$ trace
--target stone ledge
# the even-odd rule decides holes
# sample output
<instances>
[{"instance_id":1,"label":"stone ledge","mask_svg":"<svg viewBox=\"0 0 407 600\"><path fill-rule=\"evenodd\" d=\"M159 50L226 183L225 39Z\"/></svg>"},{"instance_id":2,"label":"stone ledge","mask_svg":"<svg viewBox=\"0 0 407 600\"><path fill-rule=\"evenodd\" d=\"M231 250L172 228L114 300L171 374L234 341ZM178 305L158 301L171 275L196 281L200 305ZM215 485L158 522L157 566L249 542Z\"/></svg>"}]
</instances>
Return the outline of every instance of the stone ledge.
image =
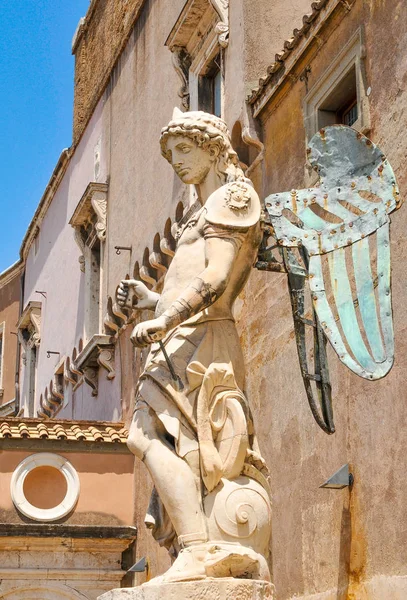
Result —
<instances>
[{"instance_id":1,"label":"stone ledge","mask_svg":"<svg viewBox=\"0 0 407 600\"><path fill-rule=\"evenodd\" d=\"M87 538L96 539L109 539L132 540L137 538L137 528L130 526L88 526L76 525L54 524L16 524L0 523L0 537L33 537L72 538L83 539Z\"/></svg>"},{"instance_id":2,"label":"stone ledge","mask_svg":"<svg viewBox=\"0 0 407 600\"><path fill-rule=\"evenodd\" d=\"M140 586L136 588L126 588L116 589L99 596L98 600L274 600L274 586L266 581L260 581L226 578L218 579L207 579L200 581L160 584L155 585L151 584Z\"/></svg>"}]
</instances>

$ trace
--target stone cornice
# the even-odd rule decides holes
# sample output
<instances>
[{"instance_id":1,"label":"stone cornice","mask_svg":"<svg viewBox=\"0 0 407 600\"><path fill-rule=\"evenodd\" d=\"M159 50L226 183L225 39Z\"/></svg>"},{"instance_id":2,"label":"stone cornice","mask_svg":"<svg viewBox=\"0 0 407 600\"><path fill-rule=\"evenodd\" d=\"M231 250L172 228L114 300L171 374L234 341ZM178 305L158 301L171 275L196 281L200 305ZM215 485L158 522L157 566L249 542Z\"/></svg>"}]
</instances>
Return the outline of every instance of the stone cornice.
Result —
<instances>
[{"instance_id":1,"label":"stone cornice","mask_svg":"<svg viewBox=\"0 0 407 600\"><path fill-rule=\"evenodd\" d=\"M44 218L56 192L69 164L72 153L72 148L63 150L58 161L36 210L36 211L29 225L21 246L20 253L21 261L25 263L31 246Z\"/></svg>"},{"instance_id":2,"label":"stone cornice","mask_svg":"<svg viewBox=\"0 0 407 600\"><path fill-rule=\"evenodd\" d=\"M24 264L22 260L19 260L4 271L0 275L0 288L4 287L7 285L19 276L20 276L24 268Z\"/></svg>"},{"instance_id":3,"label":"stone cornice","mask_svg":"<svg viewBox=\"0 0 407 600\"><path fill-rule=\"evenodd\" d=\"M86 225L91 222L93 217L96 216L96 223L95 227L98 238L104 242L106 235L106 221L108 184L102 183L90 182L87 187L74 212L69 222L69 224L76 228Z\"/></svg>"},{"instance_id":4,"label":"stone cornice","mask_svg":"<svg viewBox=\"0 0 407 600\"><path fill-rule=\"evenodd\" d=\"M41 338L41 302L35 301L30 301L22 313L17 323L17 327L19 334L20 341L25 345L32 346L39 346ZM31 336L27 340L23 334L24 330Z\"/></svg>"},{"instance_id":5,"label":"stone cornice","mask_svg":"<svg viewBox=\"0 0 407 600\"><path fill-rule=\"evenodd\" d=\"M118 541L118 547L122 546L126 547L137 537L137 528L130 526L91 526L56 524L32 524L0 523L0 538L15 538L22 538L27 537L32 538L31 544L35 544L34 538L53 538L53 544L59 545L58 541L66 548L68 544L61 539L83 540L83 545L85 549L89 549L89 543L84 540L94 540L94 543L103 547L107 540ZM13 549L17 549L19 545L17 539L15 540ZM80 544L74 542L75 549L79 550ZM43 549L43 543L39 546ZM23 543L26 547L26 542L20 542Z\"/></svg>"},{"instance_id":6,"label":"stone cornice","mask_svg":"<svg viewBox=\"0 0 407 600\"><path fill-rule=\"evenodd\" d=\"M171 51L181 47L186 48L194 36L206 12L212 7L213 11L220 20L215 27L218 37L219 44L225 48L228 44L227 38L229 29L228 22L228 16L229 0L187 0L165 43L169 47Z\"/></svg>"},{"instance_id":7,"label":"stone cornice","mask_svg":"<svg viewBox=\"0 0 407 600\"><path fill-rule=\"evenodd\" d=\"M89 341L77 357L75 363L76 369L82 373L85 381L92 389L92 395L95 396L98 394L98 375L99 367L103 367L107 372L107 379L112 380L116 375L114 367L115 349L115 341L114 337L104 334L96 334Z\"/></svg>"}]
</instances>

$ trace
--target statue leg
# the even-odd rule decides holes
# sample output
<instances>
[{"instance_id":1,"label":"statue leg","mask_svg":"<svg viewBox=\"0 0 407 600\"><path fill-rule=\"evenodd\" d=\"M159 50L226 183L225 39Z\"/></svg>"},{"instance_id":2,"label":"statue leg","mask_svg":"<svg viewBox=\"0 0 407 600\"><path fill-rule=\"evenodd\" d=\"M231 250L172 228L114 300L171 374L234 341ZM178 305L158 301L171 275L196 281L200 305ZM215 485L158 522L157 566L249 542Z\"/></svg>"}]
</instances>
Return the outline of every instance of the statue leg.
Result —
<instances>
[{"instance_id":1,"label":"statue leg","mask_svg":"<svg viewBox=\"0 0 407 600\"><path fill-rule=\"evenodd\" d=\"M186 461L176 455L167 438L164 427L155 414L145 402L138 402L139 406L135 412L128 439L128 447L137 457L143 460L150 474L154 484L170 518L178 537L181 546L188 546L192 544L201 543L207 540L207 533L198 480L192 469Z\"/></svg>"}]
</instances>

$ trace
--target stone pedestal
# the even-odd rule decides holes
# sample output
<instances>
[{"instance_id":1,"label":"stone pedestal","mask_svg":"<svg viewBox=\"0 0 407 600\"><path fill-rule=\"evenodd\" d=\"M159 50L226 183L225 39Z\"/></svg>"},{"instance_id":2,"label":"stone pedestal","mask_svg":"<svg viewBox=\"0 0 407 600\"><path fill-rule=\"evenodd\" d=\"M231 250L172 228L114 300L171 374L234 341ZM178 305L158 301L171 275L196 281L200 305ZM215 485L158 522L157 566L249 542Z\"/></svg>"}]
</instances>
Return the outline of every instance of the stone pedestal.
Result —
<instances>
[{"instance_id":1,"label":"stone pedestal","mask_svg":"<svg viewBox=\"0 0 407 600\"><path fill-rule=\"evenodd\" d=\"M274 600L274 586L269 582L228 578L221 578L219 579L207 579L199 581L159 584L156 585L152 584L145 585L134 588L126 588L116 589L99 596L98 600Z\"/></svg>"}]
</instances>

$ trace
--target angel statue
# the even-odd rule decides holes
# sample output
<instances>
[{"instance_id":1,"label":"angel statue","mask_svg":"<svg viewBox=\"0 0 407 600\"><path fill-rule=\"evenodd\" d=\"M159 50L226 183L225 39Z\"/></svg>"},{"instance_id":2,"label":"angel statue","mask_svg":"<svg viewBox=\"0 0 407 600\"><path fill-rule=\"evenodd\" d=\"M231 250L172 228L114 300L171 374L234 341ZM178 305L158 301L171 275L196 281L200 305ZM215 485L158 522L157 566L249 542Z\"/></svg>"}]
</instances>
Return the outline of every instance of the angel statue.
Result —
<instances>
[{"instance_id":1,"label":"angel statue","mask_svg":"<svg viewBox=\"0 0 407 600\"><path fill-rule=\"evenodd\" d=\"M178 224L176 253L166 274L161 294L150 291L141 281L123 279L117 291L117 303L154 311L154 318L136 325L130 338L137 348L150 346L147 362L138 383L134 415L128 438L128 447L146 465L155 486L146 519L156 539L176 557L170 569L152 582L163 583L227 577L271 581L267 562L271 531L271 507L267 468L258 448L249 404L245 392L243 357L233 315L234 302L246 283L256 258L262 235L260 226L261 206L259 197L241 169L225 121L202 111L181 113L177 108L170 123L161 132L161 151L183 183L194 186L197 199Z\"/></svg>"}]
</instances>

